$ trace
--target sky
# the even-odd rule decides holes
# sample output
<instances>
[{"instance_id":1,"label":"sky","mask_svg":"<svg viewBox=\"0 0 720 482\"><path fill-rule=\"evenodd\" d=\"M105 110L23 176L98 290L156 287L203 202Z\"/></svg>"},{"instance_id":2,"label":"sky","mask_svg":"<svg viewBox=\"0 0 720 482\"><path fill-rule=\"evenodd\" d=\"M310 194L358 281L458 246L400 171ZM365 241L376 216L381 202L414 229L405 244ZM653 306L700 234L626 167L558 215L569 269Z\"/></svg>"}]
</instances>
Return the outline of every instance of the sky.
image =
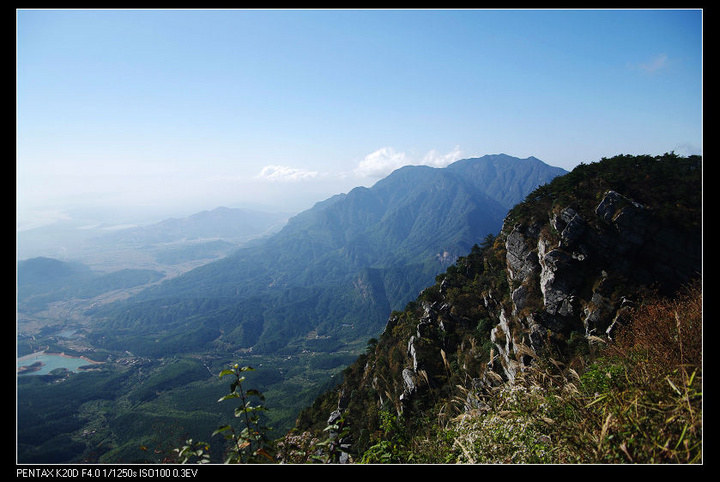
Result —
<instances>
[{"instance_id":1,"label":"sky","mask_svg":"<svg viewBox=\"0 0 720 482\"><path fill-rule=\"evenodd\" d=\"M103 213L131 213L162 218L225 206L299 212L330 196L360 186L370 186L400 166L421 164L442 167L458 159L502 153L522 158L532 156L565 169L620 154L702 154L702 10L415 10L17 9L16 14L16 128L17 214L19 230L72 218L81 208Z\"/></svg>"}]
</instances>

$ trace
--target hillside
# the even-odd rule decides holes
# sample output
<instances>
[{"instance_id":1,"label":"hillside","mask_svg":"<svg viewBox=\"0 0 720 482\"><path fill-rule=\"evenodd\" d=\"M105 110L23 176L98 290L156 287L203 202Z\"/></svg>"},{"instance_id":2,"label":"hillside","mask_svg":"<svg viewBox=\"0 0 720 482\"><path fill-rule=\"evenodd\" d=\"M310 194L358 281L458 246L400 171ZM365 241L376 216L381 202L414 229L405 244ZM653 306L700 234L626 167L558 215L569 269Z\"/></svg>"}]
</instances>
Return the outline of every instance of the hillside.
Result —
<instances>
[{"instance_id":1,"label":"hillside","mask_svg":"<svg viewBox=\"0 0 720 482\"><path fill-rule=\"evenodd\" d=\"M105 293L117 290L124 290L145 285L162 279L163 273L148 269L124 269L108 273L92 271L89 267L77 262L65 262L50 258L39 257L20 261L17 265L17 299L19 316L27 315L46 309L50 303L75 299L87 300Z\"/></svg>"},{"instance_id":2,"label":"hillside","mask_svg":"<svg viewBox=\"0 0 720 482\"><path fill-rule=\"evenodd\" d=\"M75 330L92 322L84 313L88 308L128 298L148 287L225 256L240 247L259 240L279 230L287 220L287 214L219 207L210 211L203 211L187 217L169 218L159 222L135 227L102 224L91 212L72 212L66 220L36 228L18 232L17 293L18 334L21 339L31 338L41 330L47 334L62 327ZM57 258L45 256L25 257L30 253L54 253ZM22 342L21 353L28 349Z\"/></svg>"},{"instance_id":3,"label":"hillside","mask_svg":"<svg viewBox=\"0 0 720 482\"><path fill-rule=\"evenodd\" d=\"M461 161L443 169L412 165L396 171L370 188L360 187L331 198L290 219L280 232L257 245L238 250L231 256L196 269L121 303L91 313L104 321L96 326L97 342L107 349L124 349L140 355L157 355L195 351L252 349L254 353L294 352L320 348L319 339L332 350L347 343L360 343L379 332L390 310L401 308L459 256L468 251L477 239L499 230L508 208L531 190L565 172L532 158L522 160L503 155ZM148 336L162 332L169 343L148 342Z\"/></svg>"},{"instance_id":4,"label":"hillside","mask_svg":"<svg viewBox=\"0 0 720 482\"><path fill-rule=\"evenodd\" d=\"M341 444L346 459L370 462L446 462L450 461L590 463L605 462L697 462L701 452L701 286L692 282L702 278L702 166L700 157L683 158L670 154L663 156L620 156L581 166L532 192L509 212L497 236L488 236L436 279L416 300L391 315L381 336L368 342L367 352L345 371L342 384L316 400L298 419L297 429L318 435L331 422L345 429Z\"/></svg>"}]
</instances>

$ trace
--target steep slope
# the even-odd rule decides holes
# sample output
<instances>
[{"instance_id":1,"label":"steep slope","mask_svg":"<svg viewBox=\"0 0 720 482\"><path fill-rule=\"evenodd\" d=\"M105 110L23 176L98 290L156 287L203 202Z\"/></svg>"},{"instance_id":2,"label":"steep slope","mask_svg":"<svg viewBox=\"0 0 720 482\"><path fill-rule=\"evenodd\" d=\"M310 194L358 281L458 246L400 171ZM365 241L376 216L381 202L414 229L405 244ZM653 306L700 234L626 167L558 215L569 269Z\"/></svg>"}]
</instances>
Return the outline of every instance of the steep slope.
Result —
<instances>
[{"instance_id":1,"label":"steep slope","mask_svg":"<svg viewBox=\"0 0 720 482\"><path fill-rule=\"evenodd\" d=\"M399 169L370 188L359 188L331 198L290 219L285 228L262 244L237 251L234 255L185 274L124 303L94 313L106 319L97 328L107 347L127 349L136 353L157 354L221 346L267 353L285 347L302 350L306 345L303 340L312 332L341 343L362 340L377 333L390 310L400 308L433 280L434 276L486 235L498 231L510 202L564 172L532 158L523 160L501 155L462 161L442 170L418 165ZM162 333L167 343L149 342L148 334ZM507 188L510 184L520 186L516 192Z\"/></svg>"},{"instance_id":2,"label":"steep slope","mask_svg":"<svg viewBox=\"0 0 720 482\"><path fill-rule=\"evenodd\" d=\"M568 361L579 351L587 350L595 337L612 338L630 306L652 293L668 295L702 274L702 166L700 157L680 158L672 154L663 156L620 156L581 166L530 193L525 200L510 211L498 236L490 236L454 264L413 302L390 316L382 336L369 345L369 351L345 371L343 384L316 400L298 419L299 429L323 429L331 412L333 421L342 416L352 432L353 452L359 457L372 442L371 435L380 430L383 410L403 416L407 422L453 416L451 405L467 411L480 409L465 394L514 379L522 369L548 352L561 361Z\"/></svg>"}]
</instances>

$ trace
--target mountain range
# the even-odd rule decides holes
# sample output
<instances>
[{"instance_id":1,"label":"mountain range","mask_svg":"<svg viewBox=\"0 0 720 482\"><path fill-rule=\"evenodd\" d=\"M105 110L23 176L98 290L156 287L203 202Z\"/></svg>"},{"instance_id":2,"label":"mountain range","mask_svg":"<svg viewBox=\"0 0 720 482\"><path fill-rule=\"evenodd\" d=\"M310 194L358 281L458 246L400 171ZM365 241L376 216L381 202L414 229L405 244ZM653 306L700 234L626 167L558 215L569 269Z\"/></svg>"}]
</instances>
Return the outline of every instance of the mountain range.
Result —
<instances>
[{"instance_id":1,"label":"mountain range","mask_svg":"<svg viewBox=\"0 0 720 482\"><path fill-rule=\"evenodd\" d=\"M225 258L205 265L147 290L128 300L99 308L89 314L103 320L95 326L96 343L104 348L126 350L139 355L153 356L212 350L251 350L255 353L271 353L280 350L334 350L349 343L360 343L377 334L391 310L401 308L434 280L435 275L466 253L487 235L498 232L508 209L537 187L566 172L532 157L524 160L501 154L458 161L444 168L409 166L400 168L370 188L360 187L330 198L291 218L281 231L258 244L242 248ZM163 342L157 343L159 333Z\"/></svg>"}]
</instances>

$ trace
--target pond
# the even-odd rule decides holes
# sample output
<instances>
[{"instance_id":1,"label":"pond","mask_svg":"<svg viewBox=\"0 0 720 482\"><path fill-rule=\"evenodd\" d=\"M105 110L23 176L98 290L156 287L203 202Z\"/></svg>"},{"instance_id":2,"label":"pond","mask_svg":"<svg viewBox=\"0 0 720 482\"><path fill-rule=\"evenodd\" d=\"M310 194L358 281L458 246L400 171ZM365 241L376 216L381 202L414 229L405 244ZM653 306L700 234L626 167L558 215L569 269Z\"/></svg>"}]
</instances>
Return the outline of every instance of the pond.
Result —
<instances>
[{"instance_id":1,"label":"pond","mask_svg":"<svg viewBox=\"0 0 720 482\"><path fill-rule=\"evenodd\" d=\"M43 365L37 370L29 370L24 373L26 375L45 375L58 368L64 368L72 372L79 372L79 367L92 364L93 362L80 358L72 357L56 354L47 354L42 351L37 353L25 356L17 360L17 368L30 366L39 362Z\"/></svg>"}]
</instances>

